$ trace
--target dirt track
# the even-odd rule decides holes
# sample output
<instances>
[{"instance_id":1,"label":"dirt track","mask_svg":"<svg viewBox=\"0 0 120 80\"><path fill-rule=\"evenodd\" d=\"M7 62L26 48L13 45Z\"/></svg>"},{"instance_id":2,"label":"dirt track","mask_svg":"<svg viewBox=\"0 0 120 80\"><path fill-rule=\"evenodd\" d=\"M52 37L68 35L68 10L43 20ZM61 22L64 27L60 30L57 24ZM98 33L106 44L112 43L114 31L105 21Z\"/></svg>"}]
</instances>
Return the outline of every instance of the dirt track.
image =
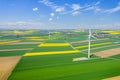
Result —
<instances>
[{"instance_id":1,"label":"dirt track","mask_svg":"<svg viewBox=\"0 0 120 80\"><path fill-rule=\"evenodd\" d=\"M6 80L9 75L17 63L20 59L22 57L18 56L13 57L15 56L11 57L0 57L0 80Z\"/></svg>"},{"instance_id":2,"label":"dirt track","mask_svg":"<svg viewBox=\"0 0 120 80\"><path fill-rule=\"evenodd\" d=\"M7 51L14 51L25 50L32 50L34 48L24 48L22 49L6 49L0 50L0 52Z\"/></svg>"},{"instance_id":3,"label":"dirt track","mask_svg":"<svg viewBox=\"0 0 120 80\"><path fill-rule=\"evenodd\" d=\"M120 80L120 76L115 76L117 77L113 77L104 79L102 80Z\"/></svg>"},{"instance_id":4,"label":"dirt track","mask_svg":"<svg viewBox=\"0 0 120 80\"><path fill-rule=\"evenodd\" d=\"M119 54L120 54L120 48L114 48L116 49L111 49L103 51L92 53L95 54L96 56L105 57L113 56Z\"/></svg>"},{"instance_id":5,"label":"dirt track","mask_svg":"<svg viewBox=\"0 0 120 80\"><path fill-rule=\"evenodd\" d=\"M83 40L83 41L71 42L70 43L70 44L74 44L77 43L75 44L81 43L88 42L88 40ZM103 39L97 39L100 40L107 40L109 38L105 38ZM94 41L98 41L96 40L91 40L91 42Z\"/></svg>"},{"instance_id":6,"label":"dirt track","mask_svg":"<svg viewBox=\"0 0 120 80\"><path fill-rule=\"evenodd\" d=\"M99 47L91 48L91 50L94 50L102 48L106 48L112 46L116 46L120 45L120 44L112 44L112 45L100 46ZM88 49L83 49L85 50L80 50L83 51L88 51Z\"/></svg>"},{"instance_id":7,"label":"dirt track","mask_svg":"<svg viewBox=\"0 0 120 80\"><path fill-rule=\"evenodd\" d=\"M40 44L42 42L17 42L15 43L11 43L11 45L15 45L22 44Z\"/></svg>"}]
</instances>

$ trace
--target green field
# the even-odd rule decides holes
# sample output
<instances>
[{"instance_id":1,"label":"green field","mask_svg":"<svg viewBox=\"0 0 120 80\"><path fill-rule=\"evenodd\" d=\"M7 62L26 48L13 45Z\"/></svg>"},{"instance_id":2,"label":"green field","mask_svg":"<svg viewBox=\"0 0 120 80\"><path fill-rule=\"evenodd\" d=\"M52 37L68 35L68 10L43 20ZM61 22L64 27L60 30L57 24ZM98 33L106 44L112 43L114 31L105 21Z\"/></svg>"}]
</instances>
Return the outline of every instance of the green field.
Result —
<instances>
[{"instance_id":1,"label":"green field","mask_svg":"<svg viewBox=\"0 0 120 80\"><path fill-rule=\"evenodd\" d=\"M12 36L13 32L9 37L3 36L3 33L0 33L0 37L2 41L0 41L1 43L6 41L13 40L17 38L17 40L20 40L20 42L41 42L38 44L19 44L15 45L9 44L0 44L0 50L11 49L19 49L32 48L31 50L27 50L7 51L1 51L0 53L0 57L11 56L21 56L23 57L21 59L16 66L9 77L8 80L102 80L102 79L116 76L120 76L120 54L116 55L105 58L102 58L98 56L93 55L89 60L85 60L81 61L73 62L73 58L86 57L87 57L88 43L88 41L86 41L88 37L88 31L86 30L78 32L76 32L73 30L61 30L57 31L51 30L52 33L51 34L49 39L48 30L37 30L36 32L29 34L22 34L17 37L14 35ZM92 53L102 51L111 49L120 48L120 37L119 39L120 35L112 34L107 33L107 35L100 30L93 30L93 32L96 31L99 35L95 35L98 39L98 40L91 38L91 51ZM70 51L71 50L78 50L81 52L62 54L54 54L46 55L28 56L22 56L27 53L42 52L66 51ZM45 47L37 46L43 43L69 43L72 45L66 46L53 46L51 47L47 46ZM37 37L35 36L43 38L43 40L34 40L23 38L24 37ZM100 35L102 35L104 34L105 37L99 36ZM57 33L54 32L59 32L59 34ZM81 48L76 48L79 47Z\"/></svg>"},{"instance_id":2,"label":"green field","mask_svg":"<svg viewBox=\"0 0 120 80\"><path fill-rule=\"evenodd\" d=\"M19 49L24 48L22 49L27 48L33 48L37 46L37 44L18 44L20 45L16 44L18 45L0 45L0 50L7 49Z\"/></svg>"},{"instance_id":3,"label":"green field","mask_svg":"<svg viewBox=\"0 0 120 80\"><path fill-rule=\"evenodd\" d=\"M29 79L32 80L38 80L36 79L45 80L71 80L76 79L85 80L89 78L91 80L101 80L101 79L109 77L118 75L120 74L119 69L120 71L120 60L113 60L108 58L108 59L92 59L88 61L72 62L72 58L82 56L86 56L82 54L70 54L68 55L53 55L45 56L27 57L23 57L20 62L17 66L13 73L9 78L9 80L19 80L23 79L24 80L28 78L29 76L33 76Z\"/></svg>"}]
</instances>

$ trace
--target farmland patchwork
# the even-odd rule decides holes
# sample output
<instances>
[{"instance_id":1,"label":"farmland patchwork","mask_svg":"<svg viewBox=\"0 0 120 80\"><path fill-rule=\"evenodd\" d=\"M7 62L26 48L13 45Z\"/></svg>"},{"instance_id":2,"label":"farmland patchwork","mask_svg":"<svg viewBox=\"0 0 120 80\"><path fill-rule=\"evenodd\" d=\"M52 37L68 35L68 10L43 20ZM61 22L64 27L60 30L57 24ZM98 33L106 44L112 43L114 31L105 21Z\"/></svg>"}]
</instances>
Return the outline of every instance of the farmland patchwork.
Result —
<instances>
[{"instance_id":1,"label":"farmland patchwork","mask_svg":"<svg viewBox=\"0 0 120 80\"><path fill-rule=\"evenodd\" d=\"M23 55L23 56L38 56L38 55L51 55L51 54L69 54L69 53L79 53L80 52L79 50L75 50L71 48L71 47L69 43L43 43L39 45L38 46L37 48L38 50L41 50L41 51L38 52L34 52L34 48L32 52L29 52ZM68 47L71 48L70 50L66 49L63 50L63 49L61 49L61 47L68 48ZM41 48L45 49L45 51L42 51ZM50 49L49 51L49 49L50 47L53 47L53 48ZM54 47L56 47L56 50L55 49ZM56 51L56 50L58 50Z\"/></svg>"},{"instance_id":2,"label":"farmland patchwork","mask_svg":"<svg viewBox=\"0 0 120 80\"><path fill-rule=\"evenodd\" d=\"M50 31L46 30L18 30L14 30L8 31L10 30L6 31L1 31L0 34L0 57L21 56L21 59L9 76L8 80L89 80L100 80L120 75L120 52L119 54L120 46L120 39L119 30L105 30L108 32L104 32L101 30L97 30L97 36L94 32L94 34L98 39L96 40L92 38L91 39L91 56L89 60L87 57L88 55L88 39L87 41L88 35L88 31L86 30L59 30L61 31L53 30ZM86 60L78 61L74 62L73 59L77 59L82 58L86 58L88 59ZM5 65L1 64L0 65L4 67L4 66ZM50 35L47 33L51 32ZM9 67L9 66L10 65L6 66ZM6 34L8 35L3 35ZM98 36L101 35L103 36ZM1 71L0 74L1 76Z\"/></svg>"}]
</instances>

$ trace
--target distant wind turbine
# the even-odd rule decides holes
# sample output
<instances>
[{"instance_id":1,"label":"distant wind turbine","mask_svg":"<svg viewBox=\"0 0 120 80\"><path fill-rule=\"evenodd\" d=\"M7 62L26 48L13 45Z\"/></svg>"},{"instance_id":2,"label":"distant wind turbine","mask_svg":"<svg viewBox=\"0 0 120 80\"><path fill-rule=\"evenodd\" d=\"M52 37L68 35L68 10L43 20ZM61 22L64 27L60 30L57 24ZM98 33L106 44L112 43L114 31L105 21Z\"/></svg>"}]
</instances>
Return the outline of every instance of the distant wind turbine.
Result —
<instances>
[{"instance_id":1,"label":"distant wind turbine","mask_svg":"<svg viewBox=\"0 0 120 80\"><path fill-rule=\"evenodd\" d=\"M48 35L49 33L49 39L50 41L50 36L51 38L50 33L49 31Z\"/></svg>"}]
</instances>

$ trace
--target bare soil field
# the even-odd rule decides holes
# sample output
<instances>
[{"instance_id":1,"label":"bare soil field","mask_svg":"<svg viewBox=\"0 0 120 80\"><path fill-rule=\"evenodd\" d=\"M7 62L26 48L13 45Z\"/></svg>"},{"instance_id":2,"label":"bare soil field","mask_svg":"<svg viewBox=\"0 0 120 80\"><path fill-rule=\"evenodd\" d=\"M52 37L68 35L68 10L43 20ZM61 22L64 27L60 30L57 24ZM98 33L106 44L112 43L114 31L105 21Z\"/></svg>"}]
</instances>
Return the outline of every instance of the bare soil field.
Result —
<instances>
[{"instance_id":1,"label":"bare soil field","mask_svg":"<svg viewBox=\"0 0 120 80\"><path fill-rule=\"evenodd\" d=\"M111 49L98 52L92 53L95 54L96 56L105 57L113 56L119 54L120 54L120 48L114 48L116 49Z\"/></svg>"},{"instance_id":2,"label":"bare soil field","mask_svg":"<svg viewBox=\"0 0 120 80\"><path fill-rule=\"evenodd\" d=\"M14 57L0 57L0 80L6 80L9 75L14 68L18 61L20 60L21 56L14 56L16 57L12 56Z\"/></svg>"},{"instance_id":3,"label":"bare soil field","mask_svg":"<svg viewBox=\"0 0 120 80\"><path fill-rule=\"evenodd\" d=\"M117 77L113 77L104 79L102 80L120 80L120 76L115 76Z\"/></svg>"}]
</instances>

